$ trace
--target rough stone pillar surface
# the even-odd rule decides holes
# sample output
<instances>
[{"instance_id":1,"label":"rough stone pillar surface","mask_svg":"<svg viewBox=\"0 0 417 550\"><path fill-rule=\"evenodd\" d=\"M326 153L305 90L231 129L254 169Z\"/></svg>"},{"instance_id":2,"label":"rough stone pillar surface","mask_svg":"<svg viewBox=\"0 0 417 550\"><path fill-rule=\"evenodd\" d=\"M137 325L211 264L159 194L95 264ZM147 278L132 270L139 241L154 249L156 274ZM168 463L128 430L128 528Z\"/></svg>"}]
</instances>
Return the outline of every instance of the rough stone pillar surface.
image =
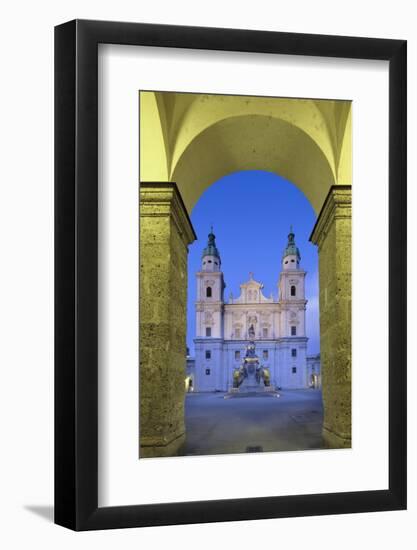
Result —
<instances>
[{"instance_id":1,"label":"rough stone pillar surface","mask_svg":"<svg viewBox=\"0 0 417 550\"><path fill-rule=\"evenodd\" d=\"M177 454L180 450L185 438L184 411L185 383L187 272L187 262L188 246L196 237L182 200L175 183L147 183L140 183L140 333L139 337L140 361L139 389L140 401L140 457L167 456Z\"/></svg>"},{"instance_id":2,"label":"rough stone pillar surface","mask_svg":"<svg viewBox=\"0 0 417 550\"><path fill-rule=\"evenodd\" d=\"M351 447L351 441L351 186L333 186L330 190L309 240L318 245L319 257L319 283L321 363L322 375L322 389L324 412L323 435L325 445L332 448Z\"/></svg>"}]
</instances>

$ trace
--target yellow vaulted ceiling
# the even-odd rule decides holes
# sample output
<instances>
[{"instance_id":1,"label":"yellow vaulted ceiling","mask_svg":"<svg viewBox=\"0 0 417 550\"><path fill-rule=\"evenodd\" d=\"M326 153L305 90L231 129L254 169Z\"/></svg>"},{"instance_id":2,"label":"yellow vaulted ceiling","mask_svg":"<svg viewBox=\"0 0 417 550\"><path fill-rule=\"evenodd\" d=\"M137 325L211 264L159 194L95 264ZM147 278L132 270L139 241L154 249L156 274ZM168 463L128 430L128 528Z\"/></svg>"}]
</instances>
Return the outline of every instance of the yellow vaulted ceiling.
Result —
<instances>
[{"instance_id":1,"label":"yellow vaulted ceiling","mask_svg":"<svg viewBox=\"0 0 417 550\"><path fill-rule=\"evenodd\" d=\"M176 181L186 206L189 212L206 188L223 176L239 170L264 170L276 173L293 182L308 198L316 212L320 210L329 187L334 184L351 184L351 101L341 101L175 93L170 92L140 92L140 181Z\"/></svg>"}]
</instances>

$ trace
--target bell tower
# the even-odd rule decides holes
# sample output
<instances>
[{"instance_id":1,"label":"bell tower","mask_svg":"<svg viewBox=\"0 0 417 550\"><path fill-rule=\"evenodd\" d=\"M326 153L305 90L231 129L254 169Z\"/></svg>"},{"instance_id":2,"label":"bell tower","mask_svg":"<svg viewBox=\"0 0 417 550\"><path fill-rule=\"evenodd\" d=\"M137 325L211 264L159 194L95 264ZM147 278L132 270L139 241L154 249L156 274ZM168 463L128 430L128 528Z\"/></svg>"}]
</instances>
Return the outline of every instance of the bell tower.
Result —
<instances>
[{"instance_id":1,"label":"bell tower","mask_svg":"<svg viewBox=\"0 0 417 550\"><path fill-rule=\"evenodd\" d=\"M208 239L207 246L203 249L202 256L202 267L201 271L206 272L217 272L221 271L221 260L219 251L217 248L215 240L215 236L213 232L213 228L212 226L210 232L208 235Z\"/></svg>"},{"instance_id":2,"label":"bell tower","mask_svg":"<svg viewBox=\"0 0 417 550\"><path fill-rule=\"evenodd\" d=\"M215 237L212 227L208 237L207 245L202 251L201 270L196 274L197 280L196 324L196 334L197 338L223 338L222 315L225 283L221 269L221 259L219 251L216 245Z\"/></svg>"},{"instance_id":3,"label":"bell tower","mask_svg":"<svg viewBox=\"0 0 417 550\"><path fill-rule=\"evenodd\" d=\"M220 253L216 245L215 235L212 227L208 236L207 246L203 249L200 270L196 275L197 282L196 325L195 351L196 355L196 382L200 391L213 391L220 388L222 383L222 357L223 335L224 331L223 322L224 296L225 283L221 266L221 260Z\"/></svg>"},{"instance_id":4,"label":"bell tower","mask_svg":"<svg viewBox=\"0 0 417 550\"><path fill-rule=\"evenodd\" d=\"M281 373L283 379L282 384L288 387L306 387L307 383L306 376L306 354L307 344L305 316L306 318L305 279L306 273L301 267L301 257L300 252L295 242L295 235L291 225L287 245L282 254L282 268L278 284L279 290L279 299L281 306L280 336L283 344L282 351L282 365L286 365L285 371Z\"/></svg>"},{"instance_id":5,"label":"bell tower","mask_svg":"<svg viewBox=\"0 0 417 550\"><path fill-rule=\"evenodd\" d=\"M202 251L201 269L197 274L197 303L204 305L210 305L223 303L225 283L221 269L221 257L215 241L215 237L212 227L208 237L207 245ZM217 332L215 336L221 336ZM197 331L197 335L201 335Z\"/></svg>"}]
</instances>

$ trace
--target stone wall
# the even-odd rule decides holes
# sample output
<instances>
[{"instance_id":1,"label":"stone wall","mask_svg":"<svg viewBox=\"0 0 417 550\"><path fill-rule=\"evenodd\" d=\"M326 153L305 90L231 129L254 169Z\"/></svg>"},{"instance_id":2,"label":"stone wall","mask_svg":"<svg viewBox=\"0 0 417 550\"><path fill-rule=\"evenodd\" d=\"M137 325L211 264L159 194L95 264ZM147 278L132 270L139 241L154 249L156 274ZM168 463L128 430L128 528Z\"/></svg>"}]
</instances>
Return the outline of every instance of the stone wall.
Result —
<instances>
[{"instance_id":1,"label":"stone wall","mask_svg":"<svg viewBox=\"0 0 417 550\"><path fill-rule=\"evenodd\" d=\"M139 380L140 384L140 457L159 456L168 456L179 452L185 438L184 413L184 391L186 344L186 319L187 263L188 245L195 240L195 235L175 183L141 183L140 188L140 372Z\"/></svg>"},{"instance_id":2,"label":"stone wall","mask_svg":"<svg viewBox=\"0 0 417 550\"><path fill-rule=\"evenodd\" d=\"M320 318L320 339L322 386L324 413L323 436L327 446L335 448L351 446L351 186L333 186L328 195L311 236L311 241L318 245L319 252Z\"/></svg>"}]
</instances>

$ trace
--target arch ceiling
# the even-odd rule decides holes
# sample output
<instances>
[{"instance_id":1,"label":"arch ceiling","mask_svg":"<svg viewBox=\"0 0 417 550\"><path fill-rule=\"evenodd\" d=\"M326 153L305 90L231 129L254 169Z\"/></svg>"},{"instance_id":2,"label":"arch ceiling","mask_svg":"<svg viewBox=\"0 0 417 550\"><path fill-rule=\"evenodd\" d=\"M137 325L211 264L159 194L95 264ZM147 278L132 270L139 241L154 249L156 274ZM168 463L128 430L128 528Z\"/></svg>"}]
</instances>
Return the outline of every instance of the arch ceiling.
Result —
<instances>
[{"instance_id":1,"label":"arch ceiling","mask_svg":"<svg viewBox=\"0 0 417 550\"><path fill-rule=\"evenodd\" d=\"M226 174L240 170L257 169L278 173L298 186L304 193L318 213L331 184L351 184L351 101L341 101L191 94L164 92L140 92L140 176L142 181L176 181L189 212L207 187Z\"/></svg>"}]
</instances>

